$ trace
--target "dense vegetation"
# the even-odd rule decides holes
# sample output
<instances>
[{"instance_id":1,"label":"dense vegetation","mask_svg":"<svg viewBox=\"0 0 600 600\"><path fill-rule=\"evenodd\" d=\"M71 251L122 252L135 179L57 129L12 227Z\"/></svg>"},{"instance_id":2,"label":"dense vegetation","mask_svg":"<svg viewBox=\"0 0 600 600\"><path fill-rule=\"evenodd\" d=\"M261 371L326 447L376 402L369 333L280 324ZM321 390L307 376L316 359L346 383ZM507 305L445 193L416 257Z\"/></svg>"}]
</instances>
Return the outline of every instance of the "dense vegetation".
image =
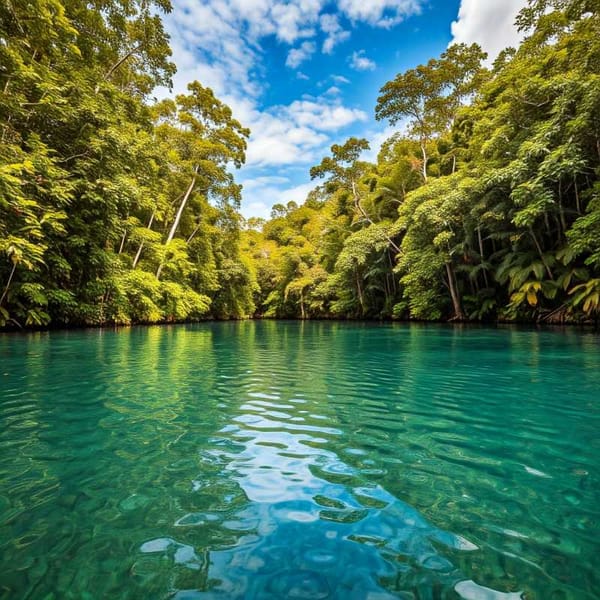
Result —
<instances>
[{"instance_id":1,"label":"dense vegetation","mask_svg":"<svg viewBox=\"0 0 600 600\"><path fill-rule=\"evenodd\" d=\"M194 81L175 101L149 102L154 86L168 84L174 71L167 38L157 12L170 10L168 0L106 0L84 3L79 0L15 0L0 3L0 326L151 322L252 316L563 321L595 318L600 311L600 22L598 0L531 0L518 22L528 36L518 50L506 49L489 70L482 67L485 56L477 46L451 46L441 57L398 76L381 89L375 116L398 126L399 132L384 144L375 165L359 159L369 142L353 138L331 147L331 154L310 171L320 183L303 204L274 205L271 220L244 223L238 212L241 191L231 172L243 163L248 133L209 89Z\"/></svg>"},{"instance_id":2,"label":"dense vegetation","mask_svg":"<svg viewBox=\"0 0 600 600\"><path fill-rule=\"evenodd\" d=\"M77 0L11 0L0 5L0 324L21 325L129 323L191 319L211 315L217 317L241 317L253 312L251 272L239 254L240 217L237 210L241 193L229 169L243 164L248 132L232 116L231 111L198 82L190 84L188 94L152 106L147 99L156 85L168 84L176 68L170 61L168 39L156 11L169 11L169 0L104 0L88 2Z\"/></svg>"},{"instance_id":3,"label":"dense vegetation","mask_svg":"<svg viewBox=\"0 0 600 600\"><path fill-rule=\"evenodd\" d=\"M572 321L596 319L600 308L600 10L597 0L531 0L517 22L529 34L518 50L506 49L489 70L482 67L484 56L478 46L452 46L439 58L400 75L382 87L376 109L376 118L403 125L398 134L384 144L375 164L360 161L360 153L368 148L368 141L354 138L331 148L331 154L311 170L312 177L325 179L302 206L277 204L261 231L246 231L243 250L254 260L260 291L255 301L263 315L281 317L411 318L415 319Z\"/></svg>"}]
</instances>

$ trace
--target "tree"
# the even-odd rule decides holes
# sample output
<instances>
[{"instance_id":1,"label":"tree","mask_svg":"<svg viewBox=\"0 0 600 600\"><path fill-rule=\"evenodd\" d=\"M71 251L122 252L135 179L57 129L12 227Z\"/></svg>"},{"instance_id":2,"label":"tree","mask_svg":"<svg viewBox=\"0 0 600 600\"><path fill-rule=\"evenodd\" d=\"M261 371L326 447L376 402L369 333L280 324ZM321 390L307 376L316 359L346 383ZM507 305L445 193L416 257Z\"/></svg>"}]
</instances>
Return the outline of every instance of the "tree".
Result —
<instances>
[{"instance_id":1,"label":"tree","mask_svg":"<svg viewBox=\"0 0 600 600\"><path fill-rule=\"evenodd\" d=\"M444 134L453 123L457 111L467 97L471 96L481 83L485 72L480 64L487 56L476 43L470 46L461 44L451 46L440 58L430 60L427 65L421 65L402 74L398 74L394 80L387 83L381 88L376 108L376 120L388 119L393 126L402 120L407 120L408 134L418 141L422 153L421 171L424 182L428 180L428 166L432 149L432 140Z\"/></svg>"}]
</instances>

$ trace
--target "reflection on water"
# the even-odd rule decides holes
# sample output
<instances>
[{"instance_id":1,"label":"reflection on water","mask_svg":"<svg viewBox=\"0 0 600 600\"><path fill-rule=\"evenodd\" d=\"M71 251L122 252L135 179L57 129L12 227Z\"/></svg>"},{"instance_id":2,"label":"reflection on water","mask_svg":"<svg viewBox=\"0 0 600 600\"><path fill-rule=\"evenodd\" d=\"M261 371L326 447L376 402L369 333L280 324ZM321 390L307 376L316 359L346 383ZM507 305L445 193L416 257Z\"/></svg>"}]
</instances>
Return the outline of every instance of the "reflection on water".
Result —
<instances>
[{"instance_id":1,"label":"reflection on water","mask_svg":"<svg viewBox=\"0 0 600 600\"><path fill-rule=\"evenodd\" d=\"M595 598L600 582L594 566L599 532L599 480L597 471L600 373L599 337L590 334L409 326L263 322L7 336L0 338L0 480L0 598L119 598L368 599L559 600Z\"/></svg>"}]
</instances>

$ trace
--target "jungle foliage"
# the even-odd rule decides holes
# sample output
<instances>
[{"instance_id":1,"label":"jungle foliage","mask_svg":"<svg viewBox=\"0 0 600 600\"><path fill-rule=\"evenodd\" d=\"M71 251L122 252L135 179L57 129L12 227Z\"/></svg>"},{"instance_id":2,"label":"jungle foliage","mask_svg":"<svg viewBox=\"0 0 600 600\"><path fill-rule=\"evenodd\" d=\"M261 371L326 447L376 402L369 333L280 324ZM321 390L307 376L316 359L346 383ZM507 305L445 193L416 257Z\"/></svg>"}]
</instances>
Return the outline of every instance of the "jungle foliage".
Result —
<instances>
[{"instance_id":1,"label":"jungle foliage","mask_svg":"<svg viewBox=\"0 0 600 600\"><path fill-rule=\"evenodd\" d=\"M526 39L518 49L506 49L489 69L479 46L453 45L439 57L399 75L382 87L375 111L376 118L398 126L398 132L384 143L374 164L360 159L370 142L354 138L331 146L331 153L309 171L318 184L303 204L274 204L270 220L242 219L238 211L242 191L231 173L243 164L249 133L212 91L196 81L174 100L152 101L155 86L168 86L175 71L160 14L170 11L169 0L13 0L0 3L0 327L145 323L256 316L283 318L376 318L555 322L596 320L600 312L600 13L597 0L531 0L517 19Z\"/></svg>"},{"instance_id":2,"label":"jungle foliage","mask_svg":"<svg viewBox=\"0 0 600 600\"><path fill-rule=\"evenodd\" d=\"M519 49L505 49L490 69L484 68L485 55L478 46L453 45L440 57L398 76L382 87L376 108L376 118L407 125L383 145L375 164L360 161L361 152L369 147L367 140L351 139L331 147L331 154L311 170L311 177L323 180L303 205L275 205L270 221L251 224L243 236L244 254L252 261L259 286L254 298L260 314L276 317L327 318L332 317L555 322L597 320L600 310L600 9L596 0L531 0L517 20L526 37Z\"/></svg>"},{"instance_id":3,"label":"jungle foliage","mask_svg":"<svg viewBox=\"0 0 600 600\"><path fill-rule=\"evenodd\" d=\"M194 81L175 101L151 102L150 94L157 85L168 85L176 67L169 61L171 51L159 14L170 10L169 0L26 0L0 3L0 326L83 325L117 323L177 321L212 316L226 318L246 316L254 311L252 272L239 252L240 216L237 210L241 193L230 172L243 163L248 133L209 89Z\"/></svg>"}]
</instances>

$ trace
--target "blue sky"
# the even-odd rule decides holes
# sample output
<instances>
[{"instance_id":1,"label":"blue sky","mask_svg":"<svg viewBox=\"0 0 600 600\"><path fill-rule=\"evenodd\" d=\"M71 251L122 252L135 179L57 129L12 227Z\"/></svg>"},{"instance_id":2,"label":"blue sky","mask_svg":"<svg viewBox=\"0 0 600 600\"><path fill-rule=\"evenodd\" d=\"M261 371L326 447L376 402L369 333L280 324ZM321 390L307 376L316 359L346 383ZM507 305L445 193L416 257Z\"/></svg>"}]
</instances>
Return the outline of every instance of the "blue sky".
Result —
<instances>
[{"instance_id":1,"label":"blue sky","mask_svg":"<svg viewBox=\"0 0 600 600\"><path fill-rule=\"evenodd\" d=\"M184 92L187 83L196 80L212 88L220 99L230 105L236 117L252 131L247 153L247 163L235 176L243 186L242 213L246 216L268 217L272 204L293 200L301 204L314 184L309 178L309 169L324 157L333 143L342 143L352 135L367 138L373 146L369 158L375 157L381 143L395 131L374 119L374 109L379 89L397 74L439 55L453 42L480 43L493 59L503 47L518 44L519 37L513 25L517 11L525 4L524 0L173 0L173 12L165 18L178 71L174 79L174 93Z\"/></svg>"}]
</instances>

